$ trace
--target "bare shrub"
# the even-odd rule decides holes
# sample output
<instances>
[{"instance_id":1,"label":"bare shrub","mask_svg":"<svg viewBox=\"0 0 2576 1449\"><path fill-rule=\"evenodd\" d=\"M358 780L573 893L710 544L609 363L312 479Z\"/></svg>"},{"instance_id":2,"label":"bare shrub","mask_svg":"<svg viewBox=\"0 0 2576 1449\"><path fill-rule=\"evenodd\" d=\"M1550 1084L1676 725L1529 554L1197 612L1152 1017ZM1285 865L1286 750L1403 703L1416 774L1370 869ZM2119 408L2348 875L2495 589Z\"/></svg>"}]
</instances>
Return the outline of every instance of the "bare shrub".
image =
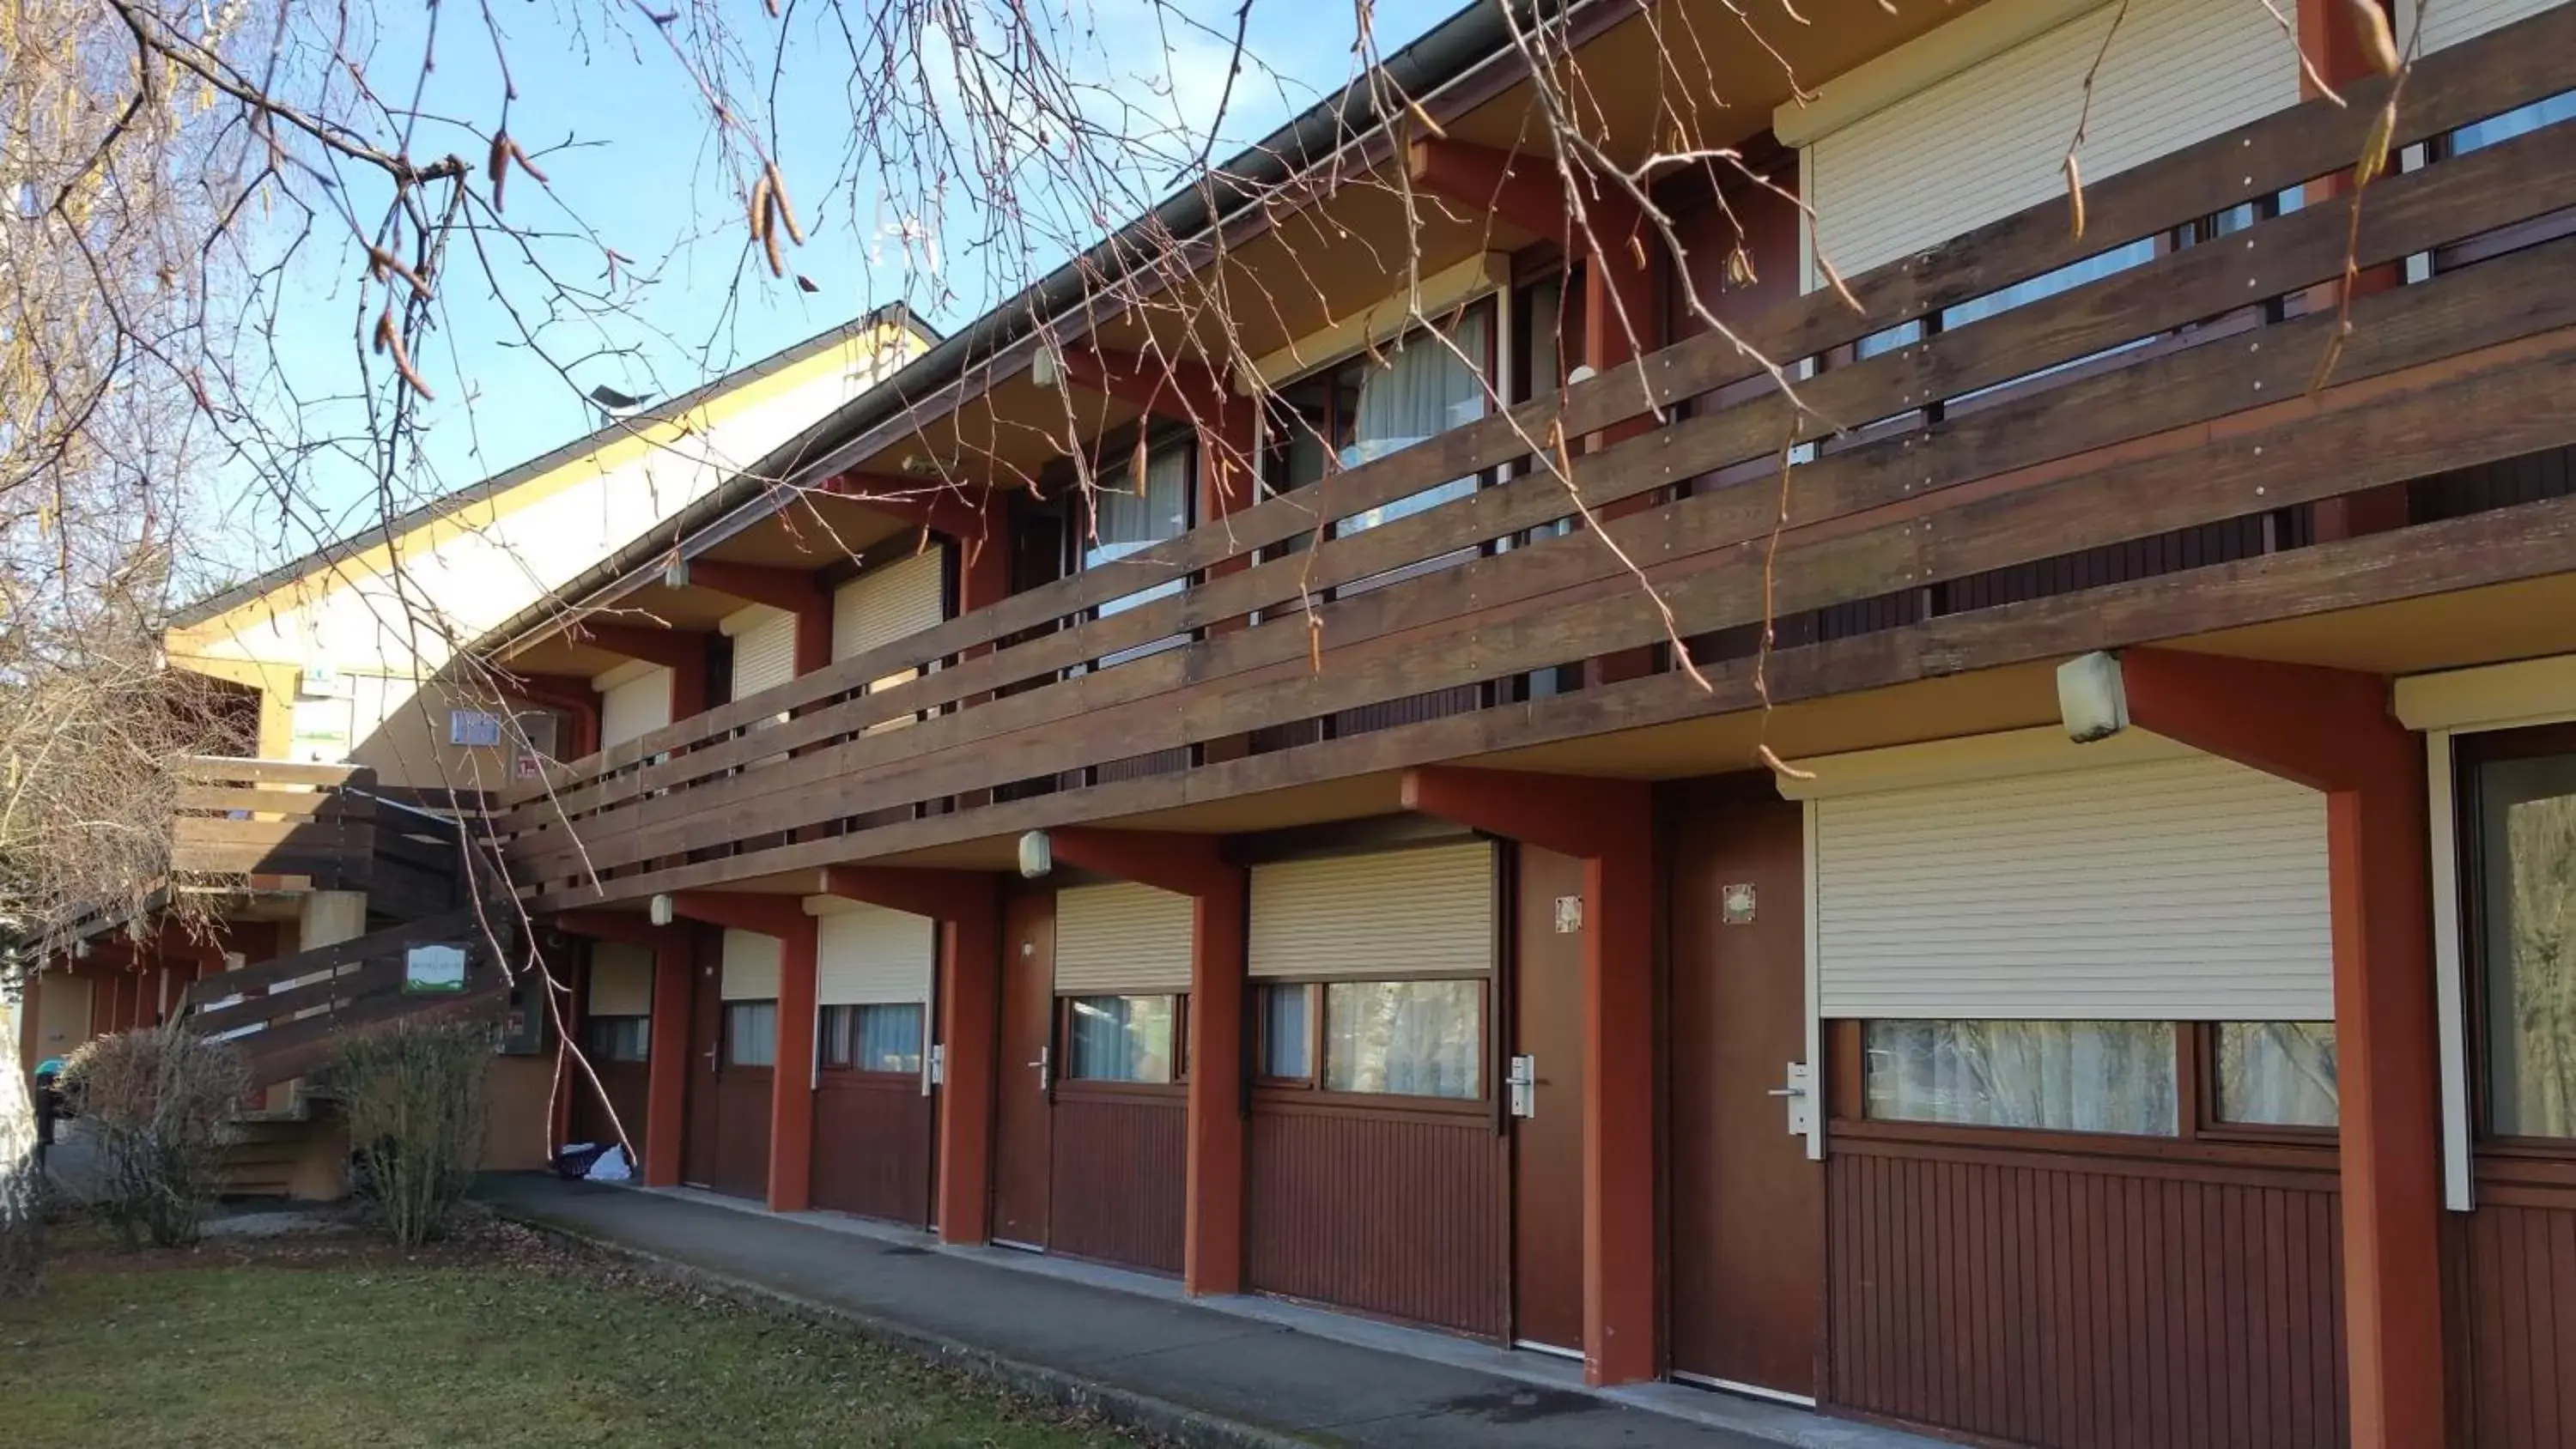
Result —
<instances>
[{"instance_id":1,"label":"bare shrub","mask_svg":"<svg viewBox=\"0 0 2576 1449\"><path fill-rule=\"evenodd\" d=\"M343 1102L358 1163L358 1191L376 1208L387 1231L402 1246L413 1247L440 1236L470 1183L481 1151L484 1123L484 1078L493 1052L489 1028L474 1022L405 1020L349 1040L340 1048L331 1078Z\"/></svg>"},{"instance_id":2,"label":"bare shrub","mask_svg":"<svg viewBox=\"0 0 2576 1449\"><path fill-rule=\"evenodd\" d=\"M167 1025L96 1039L73 1053L65 1068L66 1081L80 1096L100 1150L100 1213L127 1245L174 1246L194 1242L217 1189L234 1111L250 1082L239 1048Z\"/></svg>"}]
</instances>

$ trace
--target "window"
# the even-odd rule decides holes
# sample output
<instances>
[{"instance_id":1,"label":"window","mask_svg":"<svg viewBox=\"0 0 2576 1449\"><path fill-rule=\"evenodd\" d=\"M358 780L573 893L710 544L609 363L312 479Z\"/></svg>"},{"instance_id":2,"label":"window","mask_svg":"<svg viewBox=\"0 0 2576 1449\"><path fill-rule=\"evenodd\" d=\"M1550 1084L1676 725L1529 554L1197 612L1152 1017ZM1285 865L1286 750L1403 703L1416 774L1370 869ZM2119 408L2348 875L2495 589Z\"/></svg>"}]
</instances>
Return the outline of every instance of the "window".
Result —
<instances>
[{"instance_id":1,"label":"window","mask_svg":"<svg viewBox=\"0 0 2576 1449\"><path fill-rule=\"evenodd\" d=\"M1174 1051L1177 998L1170 995L1088 996L1068 998L1066 1077L1072 1080L1163 1084L1176 1080Z\"/></svg>"},{"instance_id":2,"label":"window","mask_svg":"<svg viewBox=\"0 0 2576 1449\"><path fill-rule=\"evenodd\" d=\"M1314 1075L1311 1036L1312 987L1300 983L1260 987L1259 1022L1259 1075L1272 1079L1310 1081Z\"/></svg>"},{"instance_id":3,"label":"window","mask_svg":"<svg viewBox=\"0 0 2576 1449\"><path fill-rule=\"evenodd\" d=\"M768 1067L775 1064L776 1001L733 1001L726 1003L724 1018L724 1060L727 1065L746 1067Z\"/></svg>"},{"instance_id":4,"label":"window","mask_svg":"<svg viewBox=\"0 0 2576 1449\"><path fill-rule=\"evenodd\" d=\"M1472 1099L1482 1094L1483 982L1474 980L1422 980L1386 982L1336 982L1325 985L1325 1086L1332 1091Z\"/></svg>"},{"instance_id":5,"label":"window","mask_svg":"<svg viewBox=\"0 0 2576 1449\"><path fill-rule=\"evenodd\" d=\"M1863 1042L1866 1114L1873 1119L2162 1136L2177 1134L2177 1039L2171 1022L1882 1020L1866 1023Z\"/></svg>"},{"instance_id":6,"label":"window","mask_svg":"<svg viewBox=\"0 0 2576 1449\"><path fill-rule=\"evenodd\" d=\"M637 1015L590 1017L585 1027L585 1049L594 1062L643 1062L648 1059L650 1042L650 1017Z\"/></svg>"},{"instance_id":7,"label":"window","mask_svg":"<svg viewBox=\"0 0 2576 1449\"><path fill-rule=\"evenodd\" d=\"M2489 759L2478 767L2476 794L2484 1053L2490 1129L2503 1136L2576 1137L2576 755L2560 754L2526 758Z\"/></svg>"},{"instance_id":8,"label":"window","mask_svg":"<svg viewBox=\"0 0 2576 1449\"><path fill-rule=\"evenodd\" d=\"M1446 328L1423 328L1385 347L1378 361L1360 358L1356 401L1348 434L1340 443L1339 460L1344 468L1356 468L1483 417L1487 403L1487 312L1480 307L1463 313ZM1335 530L1341 535L1364 530L1472 493L1478 480L1468 476L1340 520Z\"/></svg>"},{"instance_id":9,"label":"window","mask_svg":"<svg viewBox=\"0 0 2576 1449\"><path fill-rule=\"evenodd\" d=\"M917 1074L922 1070L924 1007L917 1003L827 1005L821 1009L819 1030L822 1066L871 1072Z\"/></svg>"},{"instance_id":10,"label":"window","mask_svg":"<svg viewBox=\"0 0 2576 1449\"><path fill-rule=\"evenodd\" d=\"M1099 470L1093 491L1089 531L1079 540L1080 568L1088 570L1142 551L1157 543L1183 535L1188 529L1191 456L1187 446L1171 446L1148 455L1142 487L1137 484L1132 463ZM1112 614L1178 591L1185 581L1176 575L1172 580L1100 605L1101 614Z\"/></svg>"},{"instance_id":11,"label":"window","mask_svg":"<svg viewBox=\"0 0 2576 1449\"><path fill-rule=\"evenodd\" d=\"M2220 1123L2270 1126L2331 1127L2337 1125L2339 1104L2335 1028L2331 1022L2220 1022L2215 1029L2215 1116Z\"/></svg>"}]
</instances>

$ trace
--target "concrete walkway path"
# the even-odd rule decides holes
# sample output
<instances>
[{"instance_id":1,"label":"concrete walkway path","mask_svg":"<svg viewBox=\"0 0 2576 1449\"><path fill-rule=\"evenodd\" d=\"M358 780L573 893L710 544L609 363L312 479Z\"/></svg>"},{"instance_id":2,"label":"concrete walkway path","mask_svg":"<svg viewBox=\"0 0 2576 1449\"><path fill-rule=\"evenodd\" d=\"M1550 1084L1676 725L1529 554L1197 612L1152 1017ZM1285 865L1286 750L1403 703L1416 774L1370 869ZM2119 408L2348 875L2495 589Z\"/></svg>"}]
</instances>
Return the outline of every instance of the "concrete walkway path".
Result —
<instances>
[{"instance_id":1,"label":"concrete walkway path","mask_svg":"<svg viewBox=\"0 0 2576 1449\"><path fill-rule=\"evenodd\" d=\"M1577 1365L1255 1298L1186 1300L1165 1280L1003 1250L942 1248L926 1235L829 1214L776 1215L701 1193L635 1190L515 1174L487 1178L477 1194L502 1213L637 1256L688 1281L838 1321L1053 1399L1096 1404L1112 1418L1191 1444L1261 1446L1308 1444L1496 1449L1768 1449L1927 1449L1932 1441L1779 1406L1662 1384L1600 1393L1582 1389Z\"/></svg>"}]
</instances>

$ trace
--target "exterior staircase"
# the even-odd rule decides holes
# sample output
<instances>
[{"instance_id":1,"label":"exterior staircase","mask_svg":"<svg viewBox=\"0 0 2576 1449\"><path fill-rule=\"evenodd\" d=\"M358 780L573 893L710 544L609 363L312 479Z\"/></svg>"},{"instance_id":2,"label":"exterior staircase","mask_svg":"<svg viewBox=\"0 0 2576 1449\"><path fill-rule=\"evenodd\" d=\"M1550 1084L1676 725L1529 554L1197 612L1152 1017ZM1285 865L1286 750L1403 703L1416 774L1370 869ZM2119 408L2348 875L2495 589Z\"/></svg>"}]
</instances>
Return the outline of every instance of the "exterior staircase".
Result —
<instances>
[{"instance_id":1,"label":"exterior staircase","mask_svg":"<svg viewBox=\"0 0 2576 1449\"><path fill-rule=\"evenodd\" d=\"M219 867L256 876L299 875L318 889L363 889L373 929L355 937L199 979L187 988L179 1018L189 1030L235 1043L246 1054L251 1088L225 1168L225 1195L334 1198L346 1190L349 1146L344 1118L320 1075L349 1034L402 1019L496 1018L509 999L508 961L517 941L517 914L499 866L469 823L378 796L367 772L266 761L195 761L198 785L182 802L201 811L181 832L198 853L229 853Z\"/></svg>"}]
</instances>

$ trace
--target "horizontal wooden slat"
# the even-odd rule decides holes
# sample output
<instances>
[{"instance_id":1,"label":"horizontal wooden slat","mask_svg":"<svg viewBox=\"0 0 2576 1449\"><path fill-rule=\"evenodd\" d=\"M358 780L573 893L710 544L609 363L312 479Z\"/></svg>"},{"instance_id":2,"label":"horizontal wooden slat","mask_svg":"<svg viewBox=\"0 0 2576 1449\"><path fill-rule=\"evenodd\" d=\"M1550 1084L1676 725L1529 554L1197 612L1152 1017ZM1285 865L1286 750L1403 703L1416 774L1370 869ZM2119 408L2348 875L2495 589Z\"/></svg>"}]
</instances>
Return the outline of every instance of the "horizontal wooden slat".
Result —
<instances>
[{"instance_id":1,"label":"horizontal wooden slat","mask_svg":"<svg viewBox=\"0 0 2576 1449\"><path fill-rule=\"evenodd\" d=\"M2129 238L2151 233L2350 164L2384 81L2351 87L2348 109L2314 101L2087 188L2087 233L2073 238L2062 200L2037 207L1855 280L1866 315L1854 315L1828 293L1802 298L1743 334L1754 347L1783 360L1809 355L1906 318L1991 292ZM575 781L716 738L750 721L832 697L864 684L1057 619L1311 528L1316 519L1305 499L1283 496L1125 561L1053 584L601 753L567 771ZM2552 11L2493 38L2427 59L2411 78L2396 138L2401 145L2564 88L2563 68L2546 59L2576 38L2576 19ZM1559 418L1560 399L1547 399L1448 434L1332 480L1329 507L1345 515L1520 455ZM1582 433L1754 374L1729 338L1710 333L1567 392L1561 400L1565 432ZM2394 182L2373 189L2373 214Z\"/></svg>"},{"instance_id":2,"label":"horizontal wooden slat","mask_svg":"<svg viewBox=\"0 0 2576 1449\"><path fill-rule=\"evenodd\" d=\"M331 791L299 787L283 788L193 784L181 787L176 804L181 811L249 812L299 818L344 818L373 815L373 802Z\"/></svg>"},{"instance_id":3,"label":"horizontal wooden slat","mask_svg":"<svg viewBox=\"0 0 2576 1449\"><path fill-rule=\"evenodd\" d=\"M1765 697L1783 703L2279 620L2576 571L2576 499L2559 499L1896 627L1860 637L1778 650L1768 659L1765 689L1757 691L1751 659L1712 665L1704 672L1709 686L1670 673L1528 702L1502 722L1485 713L1452 716L1278 754L1233 760L1188 774L1150 777L888 826L862 833L542 892L528 904L545 912L712 885L747 876L893 855L976 838L1170 809L1192 799L1241 795L1758 707Z\"/></svg>"},{"instance_id":4,"label":"horizontal wooden slat","mask_svg":"<svg viewBox=\"0 0 2576 1449\"><path fill-rule=\"evenodd\" d=\"M387 928L338 943L203 978L189 986L188 999L193 1006L239 992L264 990L276 982L349 966L376 956L397 954L414 943L473 941L483 938L485 920L478 911L468 908ZM507 931L510 925L506 917L492 917L492 929Z\"/></svg>"},{"instance_id":5,"label":"horizontal wooden slat","mask_svg":"<svg viewBox=\"0 0 2576 1449\"><path fill-rule=\"evenodd\" d=\"M1811 386L1805 399L1812 408L1859 398L1862 413L1992 385L2026 369L2097 351L2145 322L2153 332L2226 307L2256 264L2235 246L2240 237L2275 285L2294 288L2333 275L2343 266L2345 230L2330 208L2313 208L2096 284L1831 373ZM627 859L757 834L756 805L719 820L709 810L766 796L781 800L832 780L845 799L868 781L877 762L905 769L945 745L1078 716L1098 722L1107 706L1201 685L1222 674L1303 659L1307 642L1291 630L1256 630L1057 684L904 732L815 750L778 767L629 807L617 828L643 832L656 820L694 821L695 835L636 837ZM2434 239L2576 201L2576 168L2559 161L2538 183L2519 180L2566 141L2563 126L2379 187L2362 234L2365 261L2420 250ZM1381 591L1328 609L1327 636L1343 642L1374 637L1370 617L1405 625L1422 616L1443 582L1454 614L1562 584L1535 566L1543 546L1451 572L1478 576L1481 591L1462 591L1448 575ZM609 788L622 793L718 769L743 750L773 753L780 745L874 722L880 711L909 711L959 669L787 725L758 742L696 751ZM1762 427L1737 427L1739 408L1664 430L1666 459L1657 467L1632 451L1630 474L1606 492L1624 496L1734 456L1792 421L1774 397ZM1485 512L1488 519L1513 505L1562 508L1554 481L1536 477L1492 491L1519 496ZM1737 506L1733 527L1703 541L1709 547L1741 540L1764 526L1747 486L1727 491ZM1212 583L1202 595L1254 577L1287 583L1294 560ZM1622 565L1586 548L1592 578L1623 572ZM596 865L619 864L589 829L586 856ZM1689 439L1723 435L1733 426L1732 441L1698 453L1685 450ZM1319 550L1318 564L1345 546L1370 546L1375 530ZM576 791L559 798L565 810L609 799ZM1928 475L1901 485L1917 498L1935 485ZM1930 450L1955 459L1963 452L1936 435ZM2257 377L2237 405L2261 401L2263 379ZM1255 597L1228 597L1221 608L1251 607ZM1647 539L1667 554L1678 552L1674 539ZM1515 582L1497 587L1490 576L1500 570ZM1885 500L1866 495L1850 500L1861 507ZM1951 481L1975 470L1951 464ZM1363 565L1375 569L1389 560L1370 555ZM568 840L552 850L568 856L576 849ZM1563 561L1575 551L1559 547L1550 556ZM1166 628L1160 616L1142 628ZM1906 464L1923 467L1926 451Z\"/></svg>"},{"instance_id":6,"label":"horizontal wooden slat","mask_svg":"<svg viewBox=\"0 0 2576 1449\"><path fill-rule=\"evenodd\" d=\"M198 782L331 786L371 783L375 771L357 766L193 755L176 761L171 769L179 778Z\"/></svg>"},{"instance_id":7,"label":"horizontal wooden slat","mask_svg":"<svg viewBox=\"0 0 2576 1449\"><path fill-rule=\"evenodd\" d=\"M2375 388L2336 389L2318 400L2342 425L2305 414L2204 450L2186 470L2161 457L2072 477L2047 478L1955 508L1936 529L1906 517L1848 532L1795 530L1781 543L1776 587L1765 597L1761 554L1733 549L1722 510L1697 497L1608 526L1632 555L1656 548L1678 559L1657 569L1656 586L1686 634L1758 620L1766 603L1783 613L2049 556L2060 551L2323 497L2568 441L2576 423L2544 402L2568 377L2564 360L2445 383L2398 404ZM800 785L791 799L773 792L728 801L746 782L728 781L678 803L657 801L644 817L679 815L669 824L606 829L606 817L576 825L583 860L605 867L887 804L893 779L913 800L994 785L1086 763L1111 738L1124 753L1172 746L1655 641L1664 625L1607 551L1581 536L1557 539L1335 606L1337 623L1354 615L1402 624L1426 612L1436 621L1408 629L1361 629L1318 676L1298 657L1240 672L1193 660L1192 678L1231 676L1223 693L1183 712L1149 700L1125 706L1084 693L1084 730L1028 728L1009 738L984 737L868 770L844 760L837 776ZM1297 630L1251 630L1191 647L1190 654L1240 656L1270 640L1297 643ZM1016 699L905 731L942 744L984 714L1010 719ZM571 846L539 855L523 841L517 857L536 871L572 863ZM858 748L884 755L902 742L863 741ZM2105 508L2104 500L2135 493L2135 507ZM1421 595L1447 599L1446 609L1425 609Z\"/></svg>"}]
</instances>

